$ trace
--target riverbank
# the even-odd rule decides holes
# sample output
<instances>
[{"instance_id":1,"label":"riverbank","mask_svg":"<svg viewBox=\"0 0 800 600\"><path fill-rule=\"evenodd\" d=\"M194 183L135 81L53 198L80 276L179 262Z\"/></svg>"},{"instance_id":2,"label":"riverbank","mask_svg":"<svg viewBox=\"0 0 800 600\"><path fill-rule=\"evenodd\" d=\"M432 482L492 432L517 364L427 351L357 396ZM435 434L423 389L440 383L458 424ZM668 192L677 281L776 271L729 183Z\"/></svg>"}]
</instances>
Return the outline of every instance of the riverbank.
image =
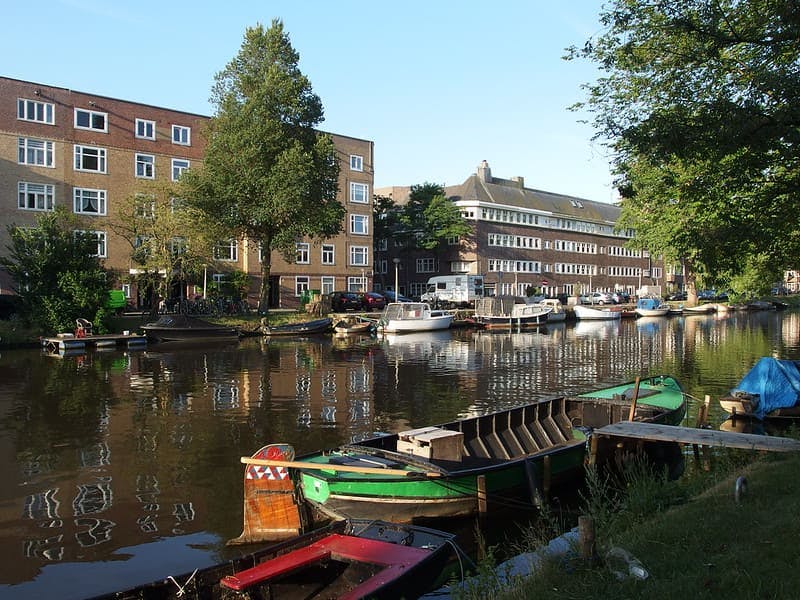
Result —
<instances>
[{"instance_id":1,"label":"riverbank","mask_svg":"<svg viewBox=\"0 0 800 600\"><path fill-rule=\"evenodd\" d=\"M577 557L547 560L536 575L517 582L511 589L491 594L501 599L628 598L668 599L703 598L797 598L800 587L797 547L800 525L797 515L800 508L800 456L769 455L748 464L741 464L742 454L732 454L728 462L709 473L699 470L674 483L649 479L629 480L627 489L618 501L613 500L607 489L595 482L587 508L597 523L598 562L590 568ZM624 549L639 561L647 573L646 579L616 576L604 558L612 547ZM476 595L469 593L463 597L485 597L485 589ZM736 494L738 480L740 493Z\"/></svg>"}]
</instances>

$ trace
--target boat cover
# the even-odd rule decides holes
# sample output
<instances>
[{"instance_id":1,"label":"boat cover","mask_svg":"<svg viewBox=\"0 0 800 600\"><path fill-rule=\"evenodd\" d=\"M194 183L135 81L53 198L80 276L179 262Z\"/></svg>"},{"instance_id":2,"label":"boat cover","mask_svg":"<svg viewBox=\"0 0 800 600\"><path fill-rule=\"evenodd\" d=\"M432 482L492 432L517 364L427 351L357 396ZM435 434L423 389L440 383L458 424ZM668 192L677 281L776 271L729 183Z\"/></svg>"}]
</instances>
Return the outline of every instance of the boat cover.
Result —
<instances>
[{"instance_id":1,"label":"boat cover","mask_svg":"<svg viewBox=\"0 0 800 600\"><path fill-rule=\"evenodd\" d=\"M732 391L732 396L744 392L758 397L754 412L757 417L762 418L767 414L780 408L794 407L800 403L800 361L784 360L767 357L763 357L756 364L742 379Z\"/></svg>"}]
</instances>

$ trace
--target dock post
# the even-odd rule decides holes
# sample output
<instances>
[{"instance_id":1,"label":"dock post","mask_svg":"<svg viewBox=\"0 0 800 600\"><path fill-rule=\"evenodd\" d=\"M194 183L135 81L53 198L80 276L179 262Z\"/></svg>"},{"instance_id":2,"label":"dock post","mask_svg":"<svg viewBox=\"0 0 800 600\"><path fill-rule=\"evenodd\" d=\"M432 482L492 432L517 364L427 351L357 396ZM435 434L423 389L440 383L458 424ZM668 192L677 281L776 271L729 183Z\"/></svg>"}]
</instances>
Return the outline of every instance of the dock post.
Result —
<instances>
[{"instance_id":1,"label":"dock post","mask_svg":"<svg viewBox=\"0 0 800 600\"><path fill-rule=\"evenodd\" d=\"M580 555L585 565L590 567L594 565L596 554L595 531L594 522L592 517L587 515L582 515L578 517L578 528Z\"/></svg>"},{"instance_id":2,"label":"dock post","mask_svg":"<svg viewBox=\"0 0 800 600\"><path fill-rule=\"evenodd\" d=\"M487 501L486 488L485 475L477 475L477 488L478 510L481 516L485 515L487 511Z\"/></svg>"},{"instance_id":3,"label":"dock post","mask_svg":"<svg viewBox=\"0 0 800 600\"><path fill-rule=\"evenodd\" d=\"M592 433L590 440L590 445L589 460L588 465L592 466L596 465L597 458L598 444L598 434Z\"/></svg>"},{"instance_id":4,"label":"dock post","mask_svg":"<svg viewBox=\"0 0 800 600\"><path fill-rule=\"evenodd\" d=\"M635 383L632 399L628 421L634 421L637 406L638 396L640 385L640 377L636 376Z\"/></svg>"}]
</instances>

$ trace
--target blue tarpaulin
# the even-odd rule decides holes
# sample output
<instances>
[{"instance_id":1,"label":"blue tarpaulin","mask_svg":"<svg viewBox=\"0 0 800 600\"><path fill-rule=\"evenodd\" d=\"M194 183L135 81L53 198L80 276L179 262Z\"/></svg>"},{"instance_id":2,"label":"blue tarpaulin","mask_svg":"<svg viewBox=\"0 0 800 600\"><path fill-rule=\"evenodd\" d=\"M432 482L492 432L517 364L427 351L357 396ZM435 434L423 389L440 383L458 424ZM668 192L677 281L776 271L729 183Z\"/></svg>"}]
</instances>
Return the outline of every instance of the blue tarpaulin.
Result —
<instances>
[{"instance_id":1,"label":"blue tarpaulin","mask_svg":"<svg viewBox=\"0 0 800 600\"><path fill-rule=\"evenodd\" d=\"M737 392L744 392L757 396L759 400L755 408L754 414L760 418L777 409L793 407L800 404L800 361L782 360L769 357L764 357L749 371L732 391L734 396Z\"/></svg>"}]
</instances>

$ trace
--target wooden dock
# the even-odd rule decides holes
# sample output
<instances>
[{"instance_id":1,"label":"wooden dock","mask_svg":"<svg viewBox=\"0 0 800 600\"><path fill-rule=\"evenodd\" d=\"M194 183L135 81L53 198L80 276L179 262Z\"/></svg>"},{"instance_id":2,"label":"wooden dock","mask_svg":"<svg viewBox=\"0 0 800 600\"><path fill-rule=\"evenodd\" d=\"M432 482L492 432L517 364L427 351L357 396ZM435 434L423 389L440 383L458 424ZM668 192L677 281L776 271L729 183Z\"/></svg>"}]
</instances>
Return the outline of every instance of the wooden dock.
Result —
<instances>
[{"instance_id":1,"label":"wooden dock","mask_svg":"<svg viewBox=\"0 0 800 600\"><path fill-rule=\"evenodd\" d=\"M95 347L93 348L124 346L130 348L138 348L146 346L147 342L147 337L143 335L127 333L129 334L107 334L89 335L82 337L78 337L70 334L66 335L63 334L53 337L42 338L42 346L46 353L55 354L68 351L72 353L83 351L88 347Z\"/></svg>"},{"instance_id":2,"label":"wooden dock","mask_svg":"<svg viewBox=\"0 0 800 600\"><path fill-rule=\"evenodd\" d=\"M680 444L690 444L696 447L732 448L776 452L795 452L800 451L800 440L789 438L706 429L627 421L623 421L602 427L594 430L593 435L611 438L623 438L635 440L672 442Z\"/></svg>"}]
</instances>

